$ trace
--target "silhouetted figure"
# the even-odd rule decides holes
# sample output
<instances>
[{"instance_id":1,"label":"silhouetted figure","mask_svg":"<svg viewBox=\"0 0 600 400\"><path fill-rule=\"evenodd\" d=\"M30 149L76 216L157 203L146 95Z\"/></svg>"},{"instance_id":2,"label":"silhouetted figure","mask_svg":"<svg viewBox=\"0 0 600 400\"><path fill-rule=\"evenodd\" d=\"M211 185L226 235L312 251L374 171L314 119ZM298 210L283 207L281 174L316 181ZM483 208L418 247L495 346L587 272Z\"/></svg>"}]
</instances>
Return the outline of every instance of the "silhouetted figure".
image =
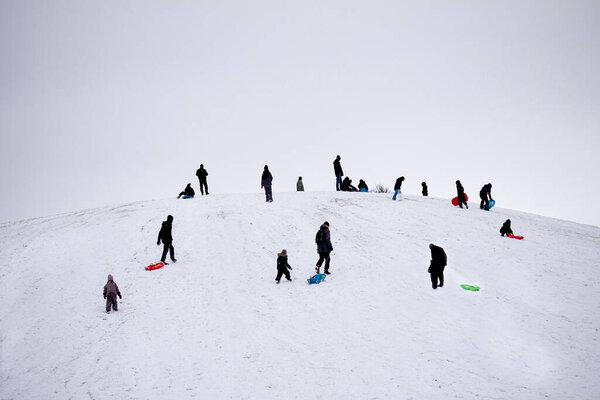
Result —
<instances>
[{"instance_id":1,"label":"silhouetted figure","mask_svg":"<svg viewBox=\"0 0 600 400\"><path fill-rule=\"evenodd\" d=\"M426 197L428 196L428 188L426 182L423 182L421 183L422 187L422 195Z\"/></svg>"},{"instance_id":2,"label":"silhouetted figure","mask_svg":"<svg viewBox=\"0 0 600 400\"><path fill-rule=\"evenodd\" d=\"M106 313L109 313L111 309L115 311L118 311L117 295L121 299L122 297L118 287L116 283L115 283L111 274L108 275L108 280L103 290L103 296L106 301Z\"/></svg>"},{"instance_id":3,"label":"silhouetted figure","mask_svg":"<svg viewBox=\"0 0 600 400\"><path fill-rule=\"evenodd\" d=\"M263 173L261 179L261 188L264 188L266 197L266 202L273 202L272 193L272 184L273 178L269 170L267 165L265 165Z\"/></svg>"},{"instance_id":4,"label":"silhouetted figure","mask_svg":"<svg viewBox=\"0 0 600 400\"><path fill-rule=\"evenodd\" d=\"M458 206L462 209L463 203L468 210L468 206L464 191L464 189L459 179L456 181L457 194Z\"/></svg>"},{"instance_id":5,"label":"silhouetted figure","mask_svg":"<svg viewBox=\"0 0 600 400\"><path fill-rule=\"evenodd\" d=\"M170 252L170 257L173 262L177 261L174 254L174 248L172 245L173 240L172 233L172 228L173 216L168 214L167 221L162 221L162 225L158 235L157 245L160 245L162 240L163 246L164 246L161 258L161 262L166 263L166 258L167 252Z\"/></svg>"},{"instance_id":6,"label":"silhouetted figure","mask_svg":"<svg viewBox=\"0 0 600 400\"><path fill-rule=\"evenodd\" d=\"M288 269L292 271L292 267L288 263L288 257L287 252L284 248L278 255L277 262L277 271L276 282L278 285L283 274L288 281L292 281Z\"/></svg>"},{"instance_id":7,"label":"silhouetted figure","mask_svg":"<svg viewBox=\"0 0 600 400\"><path fill-rule=\"evenodd\" d=\"M447 265L447 257L444 249L440 247L430 243L429 247L431 251L431 259L430 266L428 270L429 274L430 273L433 290L439 287L443 287L444 281L444 277L443 273L446 265Z\"/></svg>"},{"instance_id":8,"label":"silhouetted figure","mask_svg":"<svg viewBox=\"0 0 600 400\"><path fill-rule=\"evenodd\" d=\"M491 191L492 185L493 184L489 183L485 185L484 185L480 191L480 197L481 201L480 205L480 209L484 209L488 211L489 211L489 201L492 200Z\"/></svg>"},{"instance_id":9,"label":"silhouetted figure","mask_svg":"<svg viewBox=\"0 0 600 400\"><path fill-rule=\"evenodd\" d=\"M360 179L358 186L359 191L362 192L368 192L368 187L364 180Z\"/></svg>"},{"instance_id":10,"label":"silhouetted figure","mask_svg":"<svg viewBox=\"0 0 600 400\"><path fill-rule=\"evenodd\" d=\"M340 162L341 158L338 154L337 156L333 163L334 167L334 171L336 178L336 190L339 191L341 190L343 171Z\"/></svg>"},{"instance_id":11,"label":"silhouetted figure","mask_svg":"<svg viewBox=\"0 0 600 400\"><path fill-rule=\"evenodd\" d=\"M298 179L297 184L297 191L304 191L303 180L302 182L302 178L301 175Z\"/></svg>"},{"instance_id":12,"label":"silhouetted figure","mask_svg":"<svg viewBox=\"0 0 600 400\"><path fill-rule=\"evenodd\" d=\"M206 193L207 196L209 194L208 190L207 181L207 176L208 174L206 170L203 165L202 163L196 173L197 178L198 176L201 193L203 195Z\"/></svg>"},{"instance_id":13,"label":"silhouetted figure","mask_svg":"<svg viewBox=\"0 0 600 400\"><path fill-rule=\"evenodd\" d=\"M342 191L346 191L355 192L359 190L351 184L353 182L352 181L349 177L345 177L342 183L341 190Z\"/></svg>"},{"instance_id":14,"label":"silhouetted figure","mask_svg":"<svg viewBox=\"0 0 600 400\"><path fill-rule=\"evenodd\" d=\"M320 268L324 261L325 261L324 273L328 275L330 274L329 270L330 264L330 253L333 249L330 238L329 224L326 220L321 226L315 237L315 241L317 245L317 251L319 255L319 259L316 265L316 274L320 273Z\"/></svg>"},{"instance_id":15,"label":"silhouetted figure","mask_svg":"<svg viewBox=\"0 0 600 400\"><path fill-rule=\"evenodd\" d=\"M513 235L513 232L511 228L511 220L509 219L507 219L502 226L500 230L501 236L502 236L509 235L507 234Z\"/></svg>"},{"instance_id":16,"label":"silhouetted figure","mask_svg":"<svg viewBox=\"0 0 600 400\"><path fill-rule=\"evenodd\" d=\"M394 187L394 191L393 200L396 200L398 194L402 195L401 190L401 186L403 182L406 179L402 176L396 180Z\"/></svg>"},{"instance_id":17,"label":"silhouetted figure","mask_svg":"<svg viewBox=\"0 0 600 400\"><path fill-rule=\"evenodd\" d=\"M187 196L191 198L192 198L195 196L195 192L193 188L191 187L191 183L188 183L185 189L181 192L177 198L179 198L183 196Z\"/></svg>"}]
</instances>

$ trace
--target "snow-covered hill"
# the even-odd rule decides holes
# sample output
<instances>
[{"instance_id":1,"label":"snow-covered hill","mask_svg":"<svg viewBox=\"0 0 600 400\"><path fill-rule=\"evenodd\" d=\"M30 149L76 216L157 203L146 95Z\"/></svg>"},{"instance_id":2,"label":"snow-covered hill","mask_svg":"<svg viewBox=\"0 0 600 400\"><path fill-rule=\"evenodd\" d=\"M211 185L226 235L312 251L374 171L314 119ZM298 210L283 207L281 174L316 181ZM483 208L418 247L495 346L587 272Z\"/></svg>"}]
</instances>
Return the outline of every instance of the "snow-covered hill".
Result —
<instances>
[{"instance_id":1,"label":"snow-covered hill","mask_svg":"<svg viewBox=\"0 0 600 400\"><path fill-rule=\"evenodd\" d=\"M0 225L0 306L1 362L0 398L5 399L424 399L454 398L509 399L600 399L600 228L496 208L491 211L453 209L447 199L409 197L393 203L388 195L353 193L275 193L275 203L266 204L262 195L212 195L191 200L156 200ZM330 221L333 246L331 274L321 285L306 285L317 258L313 236L324 220ZM161 248L156 245L157 233L168 213L175 217L173 231L177 262L152 273L142 267L159 259ZM427 271L430 241L444 247L448 255L445 287L432 291ZM111 272L124 295L118 312L106 315L101 290ZM286 247L294 281L274 285L277 252ZM527 237L522 241L499 237L498 230L506 218L511 218L514 232ZM480 285L480 293L459 288L464 283Z\"/></svg>"}]
</instances>

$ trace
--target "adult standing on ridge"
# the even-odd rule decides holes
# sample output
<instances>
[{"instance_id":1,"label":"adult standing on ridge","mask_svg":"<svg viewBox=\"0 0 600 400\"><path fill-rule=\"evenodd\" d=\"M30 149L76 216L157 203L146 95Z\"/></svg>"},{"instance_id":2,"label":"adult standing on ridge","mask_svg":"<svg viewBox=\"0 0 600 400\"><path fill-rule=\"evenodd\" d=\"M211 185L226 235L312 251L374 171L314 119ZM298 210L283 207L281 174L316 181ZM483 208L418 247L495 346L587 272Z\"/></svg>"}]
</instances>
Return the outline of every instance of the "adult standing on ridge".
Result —
<instances>
[{"instance_id":1,"label":"adult standing on ridge","mask_svg":"<svg viewBox=\"0 0 600 400\"><path fill-rule=\"evenodd\" d=\"M480 197L481 201L480 205L480 209L484 209L489 212L489 201L492 200L491 191L492 185L493 184L489 183L485 185L484 185L480 191Z\"/></svg>"},{"instance_id":2,"label":"adult standing on ridge","mask_svg":"<svg viewBox=\"0 0 600 400\"><path fill-rule=\"evenodd\" d=\"M316 265L316 273L319 274L320 272L320 268L324 261L325 261L324 273L328 275L330 274L329 270L330 264L330 253L333 249L330 238L329 224L326 220L321 226L319 230L316 235L315 241L317 245L317 251L319 255L319 259Z\"/></svg>"},{"instance_id":3,"label":"adult standing on ridge","mask_svg":"<svg viewBox=\"0 0 600 400\"><path fill-rule=\"evenodd\" d=\"M428 196L428 188L426 182L422 182L422 195L426 197Z\"/></svg>"},{"instance_id":4,"label":"adult standing on ridge","mask_svg":"<svg viewBox=\"0 0 600 400\"><path fill-rule=\"evenodd\" d=\"M161 240L164 246L161 258L161 262L166 263L166 258L167 252L170 252L170 257L172 262L176 262L174 252L174 248L172 245L173 240L172 233L172 228L173 216L168 214L167 221L162 221L162 225L158 235L157 245L161 245Z\"/></svg>"},{"instance_id":5,"label":"adult standing on ridge","mask_svg":"<svg viewBox=\"0 0 600 400\"><path fill-rule=\"evenodd\" d=\"M297 184L297 191L304 191L303 180L302 182L302 178L301 175L298 179Z\"/></svg>"},{"instance_id":6,"label":"adult standing on ridge","mask_svg":"<svg viewBox=\"0 0 600 400\"><path fill-rule=\"evenodd\" d=\"M458 207L462 208L464 203L467 210L468 206L464 191L464 189L459 179L456 182Z\"/></svg>"},{"instance_id":7,"label":"adult standing on ridge","mask_svg":"<svg viewBox=\"0 0 600 400\"><path fill-rule=\"evenodd\" d=\"M333 163L334 167L334 171L336 178L336 190L339 191L341 190L343 171L340 162L341 158L338 154L337 156Z\"/></svg>"},{"instance_id":8,"label":"adult standing on ridge","mask_svg":"<svg viewBox=\"0 0 600 400\"><path fill-rule=\"evenodd\" d=\"M447 263L447 256L444 249L431 243L429 247L431 251L431 259L430 266L428 271L430 273L433 290L439 287L443 287L444 281L444 277L443 272Z\"/></svg>"},{"instance_id":9,"label":"adult standing on ridge","mask_svg":"<svg viewBox=\"0 0 600 400\"><path fill-rule=\"evenodd\" d=\"M207 181L207 176L208 174L206 170L203 165L202 163L199 168L196 172L196 176L198 177L199 181L200 189L203 196L205 191L207 196L209 194L208 190Z\"/></svg>"},{"instance_id":10,"label":"adult standing on ridge","mask_svg":"<svg viewBox=\"0 0 600 400\"><path fill-rule=\"evenodd\" d=\"M273 202L272 195L272 182L273 178L269 170L267 165L265 165L263 173L261 179L261 188L264 188L266 197L266 202Z\"/></svg>"},{"instance_id":11,"label":"adult standing on ridge","mask_svg":"<svg viewBox=\"0 0 600 400\"><path fill-rule=\"evenodd\" d=\"M402 176L398 178L395 183L394 188L395 191L393 196L393 200L396 200L398 194L402 195L401 190L401 186L404 180L405 180L404 176Z\"/></svg>"}]
</instances>

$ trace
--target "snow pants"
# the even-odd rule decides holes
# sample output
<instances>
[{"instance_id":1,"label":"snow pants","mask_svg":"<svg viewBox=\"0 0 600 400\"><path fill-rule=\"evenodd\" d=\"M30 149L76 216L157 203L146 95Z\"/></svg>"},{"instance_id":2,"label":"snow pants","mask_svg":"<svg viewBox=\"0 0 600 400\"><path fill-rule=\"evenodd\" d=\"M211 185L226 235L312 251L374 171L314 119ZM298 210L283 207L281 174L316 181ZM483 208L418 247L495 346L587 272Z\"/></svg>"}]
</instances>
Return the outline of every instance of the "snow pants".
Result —
<instances>
[{"instance_id":1,"label":"snow pants","mask_svg":"<svg viewBox=\"0 0 600 400\"><path fill-rule=\"evenodd\" d=\"M106 310L108 313L111 309L111 305L114 311L118 311L117 296L115 293L108 293L106 300Z\"/></svg>"},{"instance_id":2,"label":"snow pants","mask_svg":"<svg viewBox=\"0 0 600 400\"><path fill-rule=\"evenodd\" d=\"M199 179L200 190L202 195L206 194L204 193L205 191L207 195L209 194L208 189L207 183L206 179Z\"/></svg>"},{"instance_id":3,"label":"snow pants","mask_svg":"<svg viewBox=\"0 0 600 400\"><path fill-rule=\"evenodd\" d=\"M319 252L319 257L320 257L316 265L319 269L325 260L325 266L324 271L327 272L328 272L330 264L330 252Z\"/></svg>"},{"instance_id":4,"label":"snow pants","mask_svg":"<svg viewBox=\"0 0 600 400\"><path fill-rule=\"evenodd\" d=\"M166 258L167 252L170 252L170 257L173 262L175 259L174 252L174 248L172 245L172 243L163 243L164 246L161 258L162 263L163 262L165 262Z\"/></svg>"},{"instance_id":5,"label":"snow pants","mask_svg":"<svg viewBox=\"0 0 600 400\"><path fill-rule=\"evenodd\" d=\"M480 209L484 209L488 211L489 211L489 200L486 198L481 198Z\"/></svg>"},{"instance_id":6,"label":"snow pants","mask_svg":"<svg viewBox=\"0 0 600 400\"><path fill-rule=\"evenodd\" d=\"M401 194L401 190L400 189L396 189L393 196L393 200L396 200L398 194L402 195Z\"/></svg>"},{"instance_id":7,"label":"snow pants","mask_svg":"<svg viewBox=\"0 0 600 400\"><path fill-rule=\"evenodd\" d=\"M284 274L287 280L291 280L289 271L288 269L284 267L285 268L278 268L278 272L276 277L276 281L279 282L282 276Z\"/></svg>"},{"instance_id":8,"label":"snow pants","mask_svg":"<svg viewBox=\"0 0 600 400\"><path fill-rule=\"evenodd\" d=\"M270 201L272 202L273 201L272 194L272 186L270 185L266 186L264 186L265 193L267 202Z\"/></svg>"},{"instance_id":9,"label":"snow pants","mask_svg":"<svg viewBox=\"0 0 600 400\"><path fill-rule=\"evenodd\" d=\"M432 285L433 289L435 289L439 286L440 287L442 287L444 283L444 279L443 270L439 271L432 270L432 272L430 273Z\"/></svg>"},{"instance_id":10,"label":"snow pants","mask_svg":"<svg viewBox=\"0 0 600 400\"><path fill-rule=\"evenodd\" d=\"M458 205L461 209L463 207L463 203L468 210L468 207L464 194L460 195L458 195Z\"/></svg>"}]
</instances>

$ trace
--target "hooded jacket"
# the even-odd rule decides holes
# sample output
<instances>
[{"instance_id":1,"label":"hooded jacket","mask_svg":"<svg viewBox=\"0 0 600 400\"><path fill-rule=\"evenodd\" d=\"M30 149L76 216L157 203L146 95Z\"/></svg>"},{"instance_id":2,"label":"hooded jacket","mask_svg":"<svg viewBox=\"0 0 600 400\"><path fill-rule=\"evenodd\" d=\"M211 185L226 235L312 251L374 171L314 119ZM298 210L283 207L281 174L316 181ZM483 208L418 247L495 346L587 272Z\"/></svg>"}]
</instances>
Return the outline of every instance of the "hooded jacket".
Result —
<instances>
[{"instance_id":1,"label":"hooded jacket","mask_svg":"<svg viewBox=\"0 0 600 400\"><path fill-rule=\"evenodd\" d=\"M288 262L287 254L282 253L278 253L277 264L277 269L281 271L285 271L287 269L293 270L292 269Z\"/></svg>"},{"instance_id":2,"label":"hooded jacket","mask_svg":"<svg viewBox=\"0 0 600 400\"><path fill-rule=\"evenodd\" d=\"M492 186L489 182L488 184L484 185L481 190L480 193L480 197L482 200L486 200L489 196L489 200L492 200L491 191Z\"/></svg>"},{"instance_id":3,"label":"hooded jacket","mask_svg":"<svg viewBox=\"0 0 600 400\"><path fill-rule=\"evenodd\" d=\"M325 253L333 251L333 247L330 240L330 234L329 227L324 224L320 226L320 230L323 231L322 236L322 241L319 243L317 243L317 252L320 253Z\"/></svg>"},{"instance_id":4,"label":"hooded jacket","mask_svg":"<svg viewBox=\"0 0 600 400\"><path fill-rule=\"evenodd\" d=\"M401 177L397 179L394 186L394 190L400 190L401 188L402 182L403 182L405 178L403 177Z\"/></svg>"},{"instance_id":5,"label":"hooded jacket","mask_svg":"<svg viewBox=\"0 0 600 400\"><path fill-rule=\"evenodd\" d=\"M104 287L103 292L103 297L106 297L105 298L111 294L114 296L117 295L121 298L121 294L117 285L111 278L106 284Z\"/></svg>"},{"instance_id":6,"label":"hooded jacket","mask_svg":"<svg viewBox=\"0 0 600 400\"><path fill-rule=\"evenodd\" d=\"M196 175L200 181L205 181L208 174L206 170L202 165L196 172Z\"/></svg>"},{"instance_id":7,"label":"hooded jacket","mask_svg":"<svg viewBox=\"0 0 600 400\"><path fill-rule=\"evenodd\" d=\"M366 183L362 179L359 181L358 188L359 190L363 188L368 191L368 187Z\"/></svg>"},{"instance_id":8,"label":"hooded jacket","mask_svg":"<svg viewBox=\"0 0 600 400\"><path fill-rule=\"evenodd\" d=\"M501 235L503 236L507 234L513 234L513 232L511 228L511 223L510 219L507 219L504 223L500 230Z\"/></svg>"},{"instance_id":9,"label":"hooded jacket","mask_svg":"<svg viewBox=\"0 0 600 400\"><path fill-rule=\"evenodd\" d=\"M431 261L430 265L432 270L432 272L436 272L443 271L447 263L447 256L443 248L432 244L431 248Z\"/></svg>"},{"instance_id":10,"label":"hooded jacket","mask_svg":"<svg viewBox=\"0 0 600 400\"><path fill-rule=\"evenodd\" d=\"M172 235L172 219L168 218L167 221L163 221L162 224L160 231L159 231L157 243L161 242L166 245L170 245L171 244L173 240Z\"/></svg>"},{"instance_id":11,"label":"hooded jacket","mask_svg":"<svg viewBox=\"0 0 600 400\"><path fill-rule=\"evenodd\" d=\"M339 175L344 175L340 162L341 158L338 156L334 161L333 163L334 167L334 172L336 177Z\"/></svg>"},{"instance_id":12,"label":"hooded jacket","mask_svg":"<svg viewBox=\"0 0 600 400\"><path fill-rule=\"evenodd\" d=\"M265 167L261 179L261 188L265 187L266 186L271 186L273 178L267 167Z\"/></svg>"}]
</instances>

